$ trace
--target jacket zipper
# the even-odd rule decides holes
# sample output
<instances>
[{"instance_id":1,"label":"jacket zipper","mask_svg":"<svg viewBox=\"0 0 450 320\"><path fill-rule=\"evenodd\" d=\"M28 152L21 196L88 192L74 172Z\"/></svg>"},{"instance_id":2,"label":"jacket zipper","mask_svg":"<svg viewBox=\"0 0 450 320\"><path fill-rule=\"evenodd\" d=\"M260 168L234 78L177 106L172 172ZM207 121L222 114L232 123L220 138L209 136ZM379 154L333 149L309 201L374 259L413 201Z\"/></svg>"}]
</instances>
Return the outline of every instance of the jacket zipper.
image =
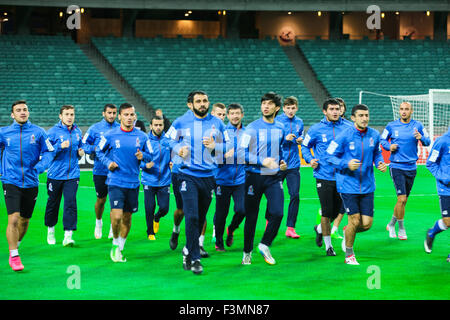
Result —
<instances>
[{"instance_id":1,"label":"jacket zipper","mask_svg":"<svg viewBox=\"0 0 450 320\"><path fill-rule=\"evenodd\" d=\"M158 187L160 184L161 168L161 160L162 154L161 145L161 141L159 141L159 159L158 176Z\"/></svg>"},{"instance_id":2,"label":"jacket zipper","mask_svg":"<svg viewBox=\"0 0 450 320\"><path fill-rule=\"evenodd\" d=\"M235 174L233 178L233 183L234 185L235 181L238 171L238 165L236 160L235 169ZM236 141L239 133L239 128L237 128L236 133ZM234 138L233 141L234 143Z\"/></svg>"},{"instance_id":3,"label":"jacket zipper","mask_svg":"<svg viewBox=\"0 0 450 320\"><path fill-rule=\"evenodd\" d=\"M71 160L72 144L72 140L71 135L72 131L70 129L69 131L69 140L70 144L68 145L70 145L69 152L69 168L67 176L69 180L70 175L71 165Z\"/></svg>"},{"instance_id":4,"label":"jacket zipper","mask_svg":"<svg viewBox=\"0 0 450 320\"><path fill-rule=\"evenodd\" d=\"M364 145L363 140L364 136L362 134L361 136L361 140L362 154L361 158L360 173L360 194L362 191L362 171L363 165L364 149Z\"/></svg>"},{"instance_id":5,"label":"jacket zipper","mask_svg":"<svg viewBox=\"0 0 450 320\"><path fill-rule=\"evenodd\" d=\"M23 166L22 149L22 126L20 126L20 161L22 173L22 187L24 187L24 170Z\"/></svg>"}]
</instances>

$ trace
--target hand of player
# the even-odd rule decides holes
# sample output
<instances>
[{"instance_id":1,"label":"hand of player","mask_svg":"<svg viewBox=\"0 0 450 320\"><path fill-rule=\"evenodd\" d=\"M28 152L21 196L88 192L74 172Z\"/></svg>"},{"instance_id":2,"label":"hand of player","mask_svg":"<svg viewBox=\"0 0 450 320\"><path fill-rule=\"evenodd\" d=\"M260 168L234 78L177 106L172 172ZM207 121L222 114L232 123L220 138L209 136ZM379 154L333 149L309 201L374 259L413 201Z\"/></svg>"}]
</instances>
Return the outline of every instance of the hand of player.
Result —
<instances>
[{"instance_id":1,"label":"hand of player","mask_svg":"<svg viewBox=\"0 0 450 320\"><path fill-rule=\"evenodd\" d=\"M291 134L293 133L289 134L288 134L285 139L288 141L293 141L295 138L296 137L295 134Z\"/></svg>"},{"instance_id":2,"label":"hand of player","mask_svg":"<svg viewBox=\"0 0 450 320\"><path fill-rule=\"evenodd\" d=\"M82 157L86 154L85 153L84 149L80 148L78 150L78 154L81 158Z\"/></svg>"},{"instance_id":3,"label":"hand of player","mask_svg":"<svg viewBox=\"0 0 450 320\"><path fill-rule=\"evenodd\" d=\"M353 171L357 170L360 166L361 164L359 160L357 159L353 159L351 160L350 160L348 164L348 168L352 171Z\"/></svg>"},{"instance_id":4,"label":"hand of player","mask_svg":"<svg viewBox=\"0 0 450 320\"><path fill-rule=\"evenodd\" d=\"M377 168L379 170L382 172L385 172L387 169L387 165L383 162L379 162Z\"/></svg>"},{"instance_id":5,"label":"hand of player","mask_svg":"<svg viewBox=\"0 0 450 320\"><path fill-rule=\"evenodd\" d=\"M390 150L391 152L395 152L397 150L398 146L398 144L391 144L390 146Z\"/></svg>"},{"instance_id":6,"label":"hand of player","mask_svg":"<svg viewBox=\"0 0 450 320\"><path fill-rule=\"evenodd\" d=\"M109 170L112 171L116 170L118 167L117 163L113 162L111 162L108 167Z\"/></svg>"},{"instance_id":7,"label":"hand of player","mask_svg":"<svg viewBox=\"0 0 450 320\"><path fill-rule=\"evenodd\" d=\"M146 168L148 169L150 169L154 166L154 162L152 161L148 163L146 163Z\"/></svg>"},{"instance_id":8,"label":"hand of player","mask_svg":"<svg viewBox=\"0 0 450 320\"><path fill-rule=\"evenodd\" d=\"M138 160L142 160L143 158L143 154L138 147L136 154L135 152L135 155Z\"/></svg>"},{"instance_id":9,"label":"hand of player","mask_svg":"<svg viewBox=\"0 0 450 320\"><path fill-rule=\"evenodd\" d=\"M280 163L279 168L280 166L280 170L284 171L287 170L287 165L285 161L283 160L281 160Z\"/></svg>"},{"instance_id":10,"label":"hand of player","mask_svg":"<svg viewBox=\"0 0 450 320\"><path fill-rule=\"evenodd\" d=\"M300 144L298 145L302 144L303 140L303 138L301 135L300 137L296 139L297 144Z\"/></svg>"},{"instance_id":11,"label":"hand of player","mask_svg":"<svg viewBox=\"0 0 450 320\"><path fill-rule=\"evenodd\" d=\"M69 147L70 145L70 141L68 140L66 140L62 142L61 145L61 149L64 149Z\"/></svg>"},{"instance_id":12,"label":"hand of player","mask_svg":"<svg viewBox=\"0 0 450 320\"><path fill-rule=\"evenodd\" d=\"M210 149L214 149L215 147L215 142L212 131L210 137L203 137L203 144L206 148Z\"/></svg>"},{"instance_id":13,"label":"hand of player","mask_svg":"<svg viewBox=\"0 0 450 320\"><path fill-rule=\"evenodd\" d=\"M267 157L269 158L265 158L262 163L263 166L270 169L274 169L278 168L278 164L276 162L274 158Z\"/></svg>"},{"instance_id":14,"label":"hand of player","mask_svg":"<svg viewBox=\"0 0 450 320\"><path fill-rule=\"evenodd\" d=\"M179 156L184 159L187 157L189 150L188 146L185 146L181 147L178 153Z\"/></svg>"},{"instance_id":15,"label":"hand of player","mask_svg":"<svg viewBox=\"0 0 450 320\"><path fill-rule=\"evenodd\" d=\"M418 140L419 140L423 137L422 136L415 127L414 132L414 137Z\"/></svg>"},{"instance_id":16,"label":"hand of player","mask_svg":"<svg viewBox=\"0 0 450 320\"><path fill-rule=\"evenodd\" d=\"M234 148L231 149L225 153L224 157L226 158L230 158L234 156Z\"/></svg>"},{"instance_id":17,"label":"hand of player","mask_svg":"<svg viewBox=\"0 0 450 320\"><path fill-rule=\"evenodd\" d=\"M319 164L318 159L312 159L310 163L311 167L314 169L316 169L317 168Z\"/></svg>"}]
</instances>

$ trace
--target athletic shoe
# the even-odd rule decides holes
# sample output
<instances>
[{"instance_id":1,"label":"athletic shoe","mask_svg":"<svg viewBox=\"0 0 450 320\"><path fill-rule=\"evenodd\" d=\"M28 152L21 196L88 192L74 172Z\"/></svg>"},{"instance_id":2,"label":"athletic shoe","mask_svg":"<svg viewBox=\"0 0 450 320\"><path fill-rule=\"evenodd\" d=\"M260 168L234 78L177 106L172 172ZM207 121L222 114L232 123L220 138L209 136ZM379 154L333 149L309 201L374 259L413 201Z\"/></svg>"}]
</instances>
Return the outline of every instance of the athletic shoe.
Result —
<instances>
[{"instance_id":1,"label":"athletic shoe","mask_svg":"<svg viewBox=\"0 0 450 320\"><path fill-rule=\"evenodd\" d=\"M186 255L184 252L184 250L182 250L183 264L183 269L186 270L191 270L191 259L189 254Z\"/></svg>"},{"instance_id":2,"label":"athletic shoe","mask_svg":"<svg viewBox=\"0 0 450 320\"><path fill-rule=\"evenodd\" d=\"M341 247L343 252L345 253L346 251L346 246L345 237L345 233L346 225L343 229L343 239L341 243Z\"/></svg>"},{"instance_id":3,"label":"athletic shoe","mask_svg":"<svg viewBox=\"0 0 450 320\"><path fill-rule=\"evenodd\" d=\"M113 235L112 226L110 226L110 231L109 232L108 239L113 239Z\"/></svg>"},{"instance_id":4,"label":"athletic shoe","mask_svg":"<svg viewBox=\"0 0 450 320\"><path fill-rule=\"evenodd\" d=\"M191 269L194 274L201 274L203 272L203 268L200 262L200 260L197 260L193 262L191 266Z\"/></svg>"},{"instance_id":5,"label":"athletic shoe","mask_svg":"<svg viewBox=\"0 0 450 320\"><path fill-rule=\"evenodd\" d=\"M343 236L340 235L338 230L335 231L335 232L331 234L331 238L334 239L343 239Z\"/></svg>"},{"instance_id":6,"label":"athletic shoe","mask_svg":"<svg viewBox=\"0 0 450 320\"><path fill-rule=\"evenodd\" d=\"M427 232L425 241L424 242L424 246L425 250L427 253L431 253L432 251L432 247L434 239L434 238L429 237L428 232ZM428 230L429 231L432 229Z\"/></svg>"},{"instance_id":7,"label":"athletic shoe","mask_svg":"<svg viewBox=\"0 0 450 320\"><path fill-rule=\"evenodd\" d=\"M216 243L215 247L216 251L221 252L225 252L226 251L224 247L225 246L218 246Z\"/></svg>"},{"instance_id":8,"label":"athletic shoe","mask_svg":"<svg viewBox=\"0 0 450 320\"><path fill-rule=\"evenodd\" d=\"M148 236L148 240L156 240L156 239L155 235L151 234L149 235Z\"/></svg>"},{"instance_id":9,"label":"athletic shoe","mask_svg":"<svg viewBox=\"0 0 450 320\"><path fill-rule=\"evenodd\" d=\"M318 232L317 230L318 226L316 226L318 225L314 226L314 230L316 233L316 244L318 247L322 247L323 243L323 235Z\"/></svg>"},{"instance_id":10,"label":"athletic shoe","mask_svg":"<svg viewBox=\"0 0 450 320\"><path fill-rule=\"evenodd\" d=\"M54 245L56 244L55 233L54 231L48 231L47 237L47 241L49 245Z\"/></svg>"},{"instance_id":11,"label":"athletic shoe","mask_svg":"<svg viewBox=\"0 0 450 320\"><path fill-rule=\"evenodd\" d=\"M215 227L213 224L212 240L211 238L212 243L214 243L215 245L216 241L215 231Z\"/></svg>"},{"instance_id":12,"label":"athletic shoe","mask_svg":"<svg viewBox=\"0 0 450 320\"><path fill-rule=\"evenodd\" d=\"M350 256L345 258L345 264L354 265L359 265L359 264L356 260L355 256L354 254Z\"/></svg>"},{"instance_id":13,"label":"athletic shoe","mask_svg":"<svg viewBox=\"0 0 450 320\"><path fill-rule=\"evenodd\" d=\"M450 262L450 254L449 254L446 261L449 262Z\"/></svg>"},{"instance_id":14,"label":"athletic shoe","mask_svg":"<svg viewBox=\"0 0 450 320\"><path fill-rule=\"evenodd\" d=\"M208 258L209 256L208 252L206 252L204 248L202 247L204 246L200 246L200 254L202 258Z\"/></svg>"},{"instance_id":15,"label":"athletic shoe","mask_svg":"<svg viewBox=\"0 0 450 320\"><path fill-rule=\"evenodd\" d=\"M73 247L75 243L75 242L72 238L72 236L65 236L63 241L62 243L64 247L68 247L66 246Z\"/></svg>"},{"instance_id":16,"label":"athletic shoe","mask_svg":"<svg viewBox=\"0 0 450 320\"><path fill-rule=\"evenodd\" d=\"M300 238L300 235L298 235L293 227L288 227L285 235L288 237L290 237L294 239L296 239Z\"/></svg>"},{"instance_id":17,"label":"athletic shoe","mask_svg":"<svg viewBox=\"0 0 450 320\"><path fill-rule=\"evenodd\" d=\"M233 235L234 231L232 232L231 233L229 228L228 226L227 230L226 245L229 247L231 247L233 243L233 237L234 237Z\"/></svg>"},{"instance_id":18,"label":"athletic shoe","mask_svg":"<svg viewBox=\"0 0 450 320\"><path fill-rule=\"evenodd\" d=\"M331 247L327 249L326 254L328 256L336 256L336 254L333 248L334 247Z\"/></svg>"},{"instance_id":19,"label":"athletic shoe","mask_svg":"<svg viewBox=\"0 0 450 320\"><path fill-rule=\"evenodd\" d=\"M9 265L11 266L12 270L16 271L20 271L24 269L24 267L22 263L21 262L20 256L11 257L11 255L10 254L9 261Z\"/></svg>"},{"instance_id":20,"label":"athletic shoe","mask_svg":"<svg viewBox=\"0 0 450 320\"><path fill-rule=\"evenodd\" d=\"M386 229L388 232L389 230L389 237L392 238L397 238L396 232L395 230L395 226L396 225L392 226L389 224L387 224Z\"/></svg>"},{"instance_id":21,"label":"athletic shoe","mask_svg":"<svg viewBox=\"0 0 450 320\"><path fill-rule=\"evenodd\" d=\"M398 239L401 240L407 240L407 236L406 231L405 229L399 229L398 232Z\"/></svg>"},{"instance_id":22,"label":"athletic shoe","mask_svg":"<svg viewBox=\"0 0 450 320\"><path fill-rule=\"evenodd\" d=\"M95 239L101 239L102 237L102 226L96 226L95 228L94 235Z\"/></svg>"},{"instance_id":23,"label":"athletic shoe","mask_svg":"<svg viewBox=\"0 0 450 320\"><path fill-rule=\"evenodd\" d=\"M118 245L113 245L110 254L110 256L113 262L126 262L126 258L123 257L121 250L120 250Z\"/></svg>"},{"instance_id":24,"label":"athletic shoe","mask_svg":"<svg viewBox=\"0 0 450 320\"><path fill-rule=\"evenodd\" d=\"M177 248L178 242L179 233L172 232L172 233L169 243L171 249L174 250Z\"/></svg>"},{"instance_id":25,"label":"athletic shoe","mask_svg":"<svg viewBox=\"0 0 450 320\"><path fill-rule=\"evenodd\" d=\"M249 253L245 253L244 251L242 263L244 265L250 265L251 263L251 252Z\"/></svg>"},{"instance_id":26,"label":"athletic shoe","mask_svg":"<svg viewBox=\"0 0 450 320\"><path fill-rule=\"evenodd\" d=\"M269 247L260 243L258 246L259 251L262 255L263 256L265 261L269 264L272 265L276 264L276 262L274 258L272 256Z\"/></svg>"},{"instance_id":27,"label":"athletic shoe","mask_svg":"<svg viewBox=\"0 0 450 320\"><path fill-rule=\"evenodd\" d=\"M158 233L159 229L159 222L153 221L153 230L155 234Z\"/></svg>"}]
</instances>

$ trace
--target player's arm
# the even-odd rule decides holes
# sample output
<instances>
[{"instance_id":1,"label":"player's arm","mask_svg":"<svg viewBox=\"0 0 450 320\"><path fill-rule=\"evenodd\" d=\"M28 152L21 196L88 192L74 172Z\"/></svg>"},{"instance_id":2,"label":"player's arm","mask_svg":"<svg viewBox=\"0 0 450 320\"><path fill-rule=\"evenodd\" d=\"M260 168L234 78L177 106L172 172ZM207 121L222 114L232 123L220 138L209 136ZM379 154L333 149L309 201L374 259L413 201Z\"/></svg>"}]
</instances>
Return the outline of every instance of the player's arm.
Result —
<instances>
[{"instance_id":1,"label":"player's arm","mask_svg":"<svg viewBox=\"0 0 450 320\"><path fill-rule=\"evenodd\" d=\"M189 147L184 141L182 134L181 125L176 119L165 135L170 141L170 144L173 152L181 157L181 158L185 159L187 156L189 151Z\"/></svg>"},{"instance_id":2,"label":"player's arm","mask_svg":"<svg viewBox=\"0 0 450 320\"><path fill-rule=\"evenodd\" d=\"M240 141L238 145L238 153L245 155L245 163L248 164L261 166L262 164L258 157L257 152L257 148L256 131L252 128L247 128L243 134Z\"/></svg>"},{"instance_id":3,"label":"player's arm","mask_svg":"<svg viewBox=\"0 0 450 320\"><path fill-rule=\"evenodd\" d=\"M111 148L110 141L110 136L106 133L101 139L95 150L97 158L99 159L101 163L109 169L113 167L115 162L110 158L111 152L110 153Z\"/></svg>"},{"instance_id":4,"label":"player's arm","mask_svg":"<svg viewBox=\"0 0 450 320\"><path fill-rule=\"evenodd\" d=\"M42 129L42 131L39 137L39 142L40 152L41 158L34 168L37 170L38 174L43 173L48 167L56 155L56 153L55 149L46 133Z\"/></svg>"},{"instance_id":5,"label":"player's arm","mask_svg":"<svg viewBox=\"0 0 450 320\"><path fill-rule=\"evenodd\" d=\"M147 135L145 135L145 139L143 145L143 147L141 151L143 155L143 157L142 162L149 163L151 162L153 158L153 154L152 151L153 151L150 140Z\"/></svg>"},{"instance_id":6,"label":"player's arm","mask_svg":"<svg viewBox=\"0 0 450 320\"><path fill-rule=\"evenodd\" d=\"M381 134L380 142L382 147L387 151L392 151L392 152L396 150L396 146L392 147L392 149L395 149L395 150L391 150L391 144L390 142L391 136L391 129L389 124L388 124Z\"/></svg>"},{"instance_id":7,"label":"player's arm","mask_svg":"<svg viewBox=\"0 0 450 320\"><path fill-rule=\"evenodd\" d=\"M431 142L431 139L427 131L423 126L422 124L421 124L418 130L419 134L420 134L420 138L419 138L422 143L423 146L429 146Z\"/></svg>"},{"instance_id":8,"label":"player's arm","mask_svg":"<svg viewBox=\"0 0 450 320\"><path fill-rule=\"evenodd\" d=\"M83 137L82 142L82 147L84 151L88 154L91 154L95 152L95 146L96 148L95 141L95 133L93 127L91 126L88 130Z\"/></svg>"},{"instance_id":9,"label":"player's arm","mask_svg":"<svg viewBox=\"0 0 450 320\"><path fill-rule=\"evenodd\" d=\"M306 135L305 138L302 143L301 147L302 157L304 158L305 162L309 164L314 158L311 152L311 150L315 144L315 139L314 132L310 129Z\"/></svg>"},{"instance_id":10,"label":"player's arm","mask_svg":"<svg viewBox=\"0 0 450 320\"><path fill-rule=\"evenodd\" d=\"M443 184L448 185L450 184L450 176L447 168L447 173L440 165L440 163L443 153L446 152L446 147L442 138L438 138L435 142L429 154L426 164L427 169L431 172L436 179L442 181Z\"/></svg>"},{"instance_id":11,"label":"player's arm","mask_svg":"<svg viewBox=\"0 0 450 320\"><path fill-rule=\"evenodd\" d=\"M342 159L342 155L344 154L344 150L346 141L346 137L345 135L346 131L344 131L333 140L332 140L327 149L325 155L325 161L334 168L340 170L346 169L349 164L346 159Z\"/></svg>"},{"instance_id":12,"label":"player's arm","mask_svg":"<svg viewBox=\"0 0 450 320\"><path fill-rule=\"evenodd\" d=\"M387 167L384 161L384 159L382 155L381 146L381 142L380 144L379 136L376 140L375 146L373 152L373 157L374 161L373 162L377 169L383 172L387 171Z\"/></svg>"}]
</instances>

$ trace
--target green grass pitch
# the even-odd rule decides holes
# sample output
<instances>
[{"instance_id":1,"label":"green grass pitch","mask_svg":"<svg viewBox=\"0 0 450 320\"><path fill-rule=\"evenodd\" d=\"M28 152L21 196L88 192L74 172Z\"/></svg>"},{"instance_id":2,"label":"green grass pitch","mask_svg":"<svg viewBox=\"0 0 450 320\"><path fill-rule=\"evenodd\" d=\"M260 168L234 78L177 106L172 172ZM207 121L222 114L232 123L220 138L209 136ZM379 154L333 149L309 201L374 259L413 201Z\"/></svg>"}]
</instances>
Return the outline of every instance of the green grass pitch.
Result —
<instances>
[{"instance_id":1,"label":"green grass pitch","mask_svg":"<svg viewBox=\"0 0 450 320\"><path fill-rule=\"evenodd\" d=\"M385 228L392 215L396 198L389 174L376 171L375 213L373 226L368 232L357 234L354 250L360 266L345 266L340 240L332 240L338 256L326 257L324 248L316 247L313 228L319 204L311 168L301 168L300 208L296 229L301 239L285 238L285 224L289 197L285 187L285 215L279 232L270 250L278 263L273 266L267 265L256 248L264 230L265 197L261 204L253 254L252 265L241 266L243 243L243 225L236 231L234 245L225 252L216 252L211 241L212 223L215 207L214 198L207 216L208 224L204 248L212 255L202 261L204 273L198 276L182 269L181 248L185 245L184 222L178 248L173 252L168 245L173 225L174 200L172 195L170 213L161 220L156 242L146 240L143 192L140 193L139 212L133 215L132 227L125 246L126 263L113 263L109 256L111 241L107 239L109 228L109 204L105 207L103 239L94 239L95 215L93 209L95 198L91 172L82 172L78 194L78 229L74 234L76 245L72 248L63 248L62 208L56 228L57 245L47 245L44 214L47 197L45 186L46 176L42 174L38 199L29 229L19 249L25 269L19 273L12 271L8 264L8 248L6 236L7 215L3 196L0 201L0 299L48 299L69 300L88 299L211 300L236 299L267 300L378 299L447 299L450 295L450 263L445 262L449 251L449 232L443 232L436 237L432 254L425 254L423 247L425 232L440 218L439 203L434 179L424 166L419 166L414 186L406 208L405 224L408 236L408 241L390 239ZM340 233L347 220L345 216L340 227ZM230 209L228 223L233 215Z\"/></svg>"}]
</instances>

